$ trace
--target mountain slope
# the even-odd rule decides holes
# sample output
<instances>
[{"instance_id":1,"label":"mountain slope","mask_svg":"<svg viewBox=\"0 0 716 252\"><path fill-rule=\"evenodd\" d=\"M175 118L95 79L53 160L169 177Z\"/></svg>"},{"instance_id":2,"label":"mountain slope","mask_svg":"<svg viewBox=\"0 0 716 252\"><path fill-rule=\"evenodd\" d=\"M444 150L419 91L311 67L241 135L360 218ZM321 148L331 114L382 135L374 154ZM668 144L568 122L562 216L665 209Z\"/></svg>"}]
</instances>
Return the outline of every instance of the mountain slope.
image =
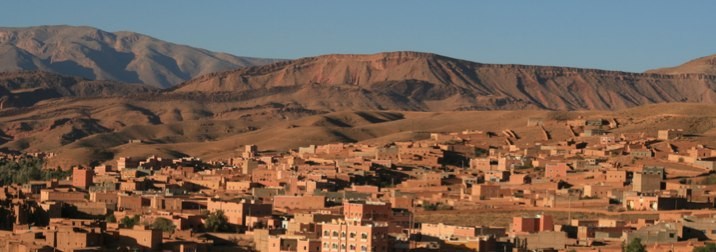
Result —
<instances>
[{"instance_id":1,"label":"mountain slope","mask_svg":"<svg viewBox=\"0 0 716 252\"><path fill-rule=\"evenodd\" d=\"M271 63L277 60L241 57L170 43L137 33L127 32L109 32L89 27L59 26L40 26L24 28L0 28L0 71L39 70L82 77L95 80L112 80L130 83L142 83L156 87L169 87L200 75L242 67Z\"/></svg>"},{"instance_id":2,"label":"mountain slope","mask_svg":"<svg viewBox=\"0 0 716 252\"><path fill-rule=\"evenodd\" d=\"M0 110L0 150L47 151L58 154L54 160L64 167L108 160L121 156L143 156L155 154L165 157L191 155L209 159L234 156L238 147L244 144L257 144L264 150L282 150L299 146L336 142L365 142L382 144L392 141L426 138L429 132L474 129L499 132L507 128L517 131L523 143L541 138L543 133L539 127L526 127L526 117L552 118L556 115L590 118L616 118L621 127L612 133L645 131L653 136L658 129L680 128L693 132L707 144L716 144L716 113L715 76L706 74L648 74L556 67L481 64L427 53L396 52L370 55L327 55L204 75L170 89L161 90L111 81L95 81L37 71L0 74L0 103L13 108ZM571 134L562 122L550 122L544 126L551 134L566 137ZM33 56L14 49L16 58L27 59L19 62L43 62ZM543 109L570 110L594 109L590 111L553 112ZM499 111L461 111L457 110L503 110ZM490 141L505 141L501 137Z\"/></svg>"},{"instance_id":3,"label":"mountain slope","mask_svg":"<svg viewBox=\"0 0 716 252\"><path fill-rule=\"evenodd\" d=\"M691 60L678 66L666 68L655 69L647 71L647 73L670 74L699 74L716 75L716 54Z\"/></svg>"},{"instance_id":4,"label":"mountain slope","mask_svg":"<svg viewBox=\"0 0 716 252\"><path fill-rule=\"evenodd\" d=\"M275 63L268 65L245 68L202 76L171 89L175 93L199 92L203 93L244 92L257 94L246 99L298 102L306 108L333 111L347 109L358 110L373 109L439 111L486 109L499 109L538 108L560 110L591 109L619 109L646 104L669 102L716 102L716 76L697 74L678 75L646 74L560 67L482 64L427 53L405 52L392 52L369 55L328 55ZM373 101L365 106L356 106L356 101Z\"/></svg>"},{"instance_id":5,"label":"mountain slope","mask_svg":"<svg viewBox=\"0 0 716 252\"><path fill-rule=\"evenodd\" d=\"M61 98L80 98L110 96L125 96L129 94L137 95L150 93L159 91L158 89L140 84L129 84L112 81L98 81L88 80L78 77L74 77L62 76L57 74L39 71L21 71L17 72L10 72L0 73L0 110L15 107L28 107L45 100Z\"/></svg>"}]
</instances>

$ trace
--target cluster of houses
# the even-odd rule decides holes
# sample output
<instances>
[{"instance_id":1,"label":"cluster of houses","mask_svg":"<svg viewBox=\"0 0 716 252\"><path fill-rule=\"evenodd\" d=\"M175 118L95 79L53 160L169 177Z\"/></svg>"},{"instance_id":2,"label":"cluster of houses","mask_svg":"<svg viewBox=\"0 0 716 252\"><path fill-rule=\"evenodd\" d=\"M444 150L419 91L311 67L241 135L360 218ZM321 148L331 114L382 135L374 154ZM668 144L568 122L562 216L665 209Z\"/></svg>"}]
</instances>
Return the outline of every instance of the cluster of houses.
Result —
<instances>
[{"instance_id":1,"label":"cluster of houses","mask_svg":"<svg viewBox=\"0 0 716 252\"><path fill-rule=\"evenodd\" d=\"M657 251L689 251L716 237L716 198L716 177L711 184L710 175L716 164L716 151L699 144L681 130L667 129L652 133L619 133L617 120L581 119L561 122L530 118L526 124L537 136L527 139L522 132L509 129L498 132L471 130L449 133L434 133L427 139L378 146L356 143L340 143L302 147L286 153L261 153L255 145L243 146L231 159L207 161L191 157L178 159L121 157L107 164L87 168L74 167L70 178L63 180L33 181L20 185L6 185L0 188L0 251L257 251L360 251L621 251L621 244L637 238L650 249ZM501 226L466 221L450 223L431 217L433 213L489 216L503 212L516 213ZM562 129L565 136L561 139L555 129ZM219 226L211 216L221 216Z\"/></svg>"}]
</instances>

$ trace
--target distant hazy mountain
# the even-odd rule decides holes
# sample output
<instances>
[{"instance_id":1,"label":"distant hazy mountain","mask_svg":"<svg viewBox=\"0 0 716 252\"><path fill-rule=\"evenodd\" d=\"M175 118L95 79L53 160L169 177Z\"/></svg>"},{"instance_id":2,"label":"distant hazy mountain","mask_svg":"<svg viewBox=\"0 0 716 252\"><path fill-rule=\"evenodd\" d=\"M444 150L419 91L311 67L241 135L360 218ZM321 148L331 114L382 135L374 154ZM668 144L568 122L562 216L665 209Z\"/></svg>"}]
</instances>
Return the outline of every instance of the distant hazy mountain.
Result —
<instances>
[{"instance_id":1,"label":"distant hazy mountain","mask_svg":"<svg viewBox=\"0 0 716 252\"><path fill-rule=\"evenodd\" d=\"M0 71L39 70L81 77L96 80L112 80L130 83L142 83L156 87L166 88L200 75L242 67L260 65L274 62L277 60L242 57L171 43L133 32L109 32L90 27L60 26L40 26L23 28L0 28Z\"/></svg>"},{"instance_id":2,"label":"distant hazy mountain","mask_svg":"<svg viewBox=\"0 0 716 252\"><path fill-rule=\"evenodd\" d=\"M348 110L403 110L436 111L536 108L562 110L596 109L601 110L620 109L647 104L670 102L693 102L716 103L716 76L700 73L677 75L632 73L591 69L545 66L482 64L428 53L406 52L390 52L370 55L327 55L274 63L269 65L243 68L221 73L214 73L196 78L172 89L173 93L230 94L240 94L240 101L288 103L300 104L303 108L333 111Z\"/></svg>"}]
</instances>

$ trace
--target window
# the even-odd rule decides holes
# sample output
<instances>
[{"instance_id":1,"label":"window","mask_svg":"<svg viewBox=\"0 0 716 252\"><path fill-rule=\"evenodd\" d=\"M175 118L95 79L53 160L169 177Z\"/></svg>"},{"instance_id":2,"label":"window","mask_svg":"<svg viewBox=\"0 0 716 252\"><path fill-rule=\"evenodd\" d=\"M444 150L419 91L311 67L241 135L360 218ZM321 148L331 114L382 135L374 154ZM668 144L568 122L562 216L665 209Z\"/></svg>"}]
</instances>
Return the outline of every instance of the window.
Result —
<instances>
[{"instance_id":1,"label":"window","mask_svg":"<svg viewBox=\"0 0 716 252\"><path fill-rule=\"evenodd\" d=\"M364 232L365 233L361 233L361 239L368 239L368 234Z\"/></svg>"},{"instance_id":2,"label":"window","mask_svg":"<svg viewBox=\"0 0 716 252\"><path fill-rule=\"evenodd\" d=\"M353 239L354 238L356 237L356 233L354 232L350 232L349 234L349 238Z\"/></svg>"},{"instance_id":3,"label":"window","mask_svg":"<svg viewBox=\"0 0 716 252\"><path fill-rule=\"evenodd\" d=\"M325 230L323 233L323 235L327 237L328 235L329 237L329 231Z\"/></svg>"},{"instance_id":4,"label":"window","mask_svg":"<svg viewBox=\"0 0 716 252\"><path fill-rule=\"evenodd\" d=\"M338 232L337 231L333 231L332 236L334 237L338 237Z\"/></svg>"},{"instance_id":5,"label":"window","mask_svg":"<svg viewBox=\"0 0 716 252\"><path fill-rule=\"evenodd\" d=\"M337 243L333 243L332 245L332 249L338 249L338 244Z\"/></svg>"},{"instance_id":6,"label":"window","mask_svg":"<svg viewBox=\"0 0 716 252\"><path fill-rule=\"evenodd\" d=\"M329 247L329 243L327 242L326 241L323 245L324 248L328 249Z\"/></svg>"},{"instance_id":7,"label":"window","mask_svg":"<svg viewBox=\"0 0 716 252\"><path fill-rule=\"evenodd\" d=\"M341 236L342 238L346 237L346 233L344 230L342 233L341 231Z\"/></svg>"},{"instance_id":8,"label":"window","mask_svg":"<svg viewBox=\"0 0 716 252\"><path fill-rule=\"evenodd\" d=\"M364 245L362 245L361 248L361 252L367 252L367 247Z\"/></svg>"}]
</instances>

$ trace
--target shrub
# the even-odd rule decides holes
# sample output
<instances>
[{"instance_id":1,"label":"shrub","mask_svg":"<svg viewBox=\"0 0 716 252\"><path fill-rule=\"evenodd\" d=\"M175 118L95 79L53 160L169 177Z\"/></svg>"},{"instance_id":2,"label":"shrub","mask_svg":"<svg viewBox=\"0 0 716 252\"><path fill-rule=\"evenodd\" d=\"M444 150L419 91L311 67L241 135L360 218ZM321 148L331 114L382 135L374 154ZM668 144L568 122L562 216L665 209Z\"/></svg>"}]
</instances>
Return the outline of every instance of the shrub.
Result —
<instances>
[{"instance_id":1,"label":"shrub","mask_svg":"<svg viewBox=\"0 0 716 252\"><path fill-rule=\"evenodd\" d=\"M205 225L206 229L213 232L217 232L228 231L229 229L228 220L226 216L224 214L222 210L218 210L216 211L208 214L205 220Z\"/></svg>"}]
</instances>

